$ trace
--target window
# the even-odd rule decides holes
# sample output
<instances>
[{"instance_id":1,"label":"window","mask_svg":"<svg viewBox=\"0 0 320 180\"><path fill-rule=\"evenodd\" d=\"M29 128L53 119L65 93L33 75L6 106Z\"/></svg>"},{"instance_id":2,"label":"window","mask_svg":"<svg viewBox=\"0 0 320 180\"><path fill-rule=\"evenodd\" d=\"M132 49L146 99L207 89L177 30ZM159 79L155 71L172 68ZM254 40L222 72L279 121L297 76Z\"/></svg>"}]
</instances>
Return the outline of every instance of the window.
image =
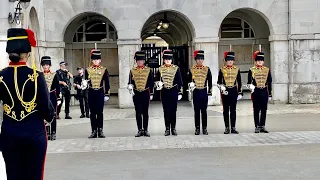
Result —
<instances>
[{"instance_id":1,"label":"window","mask_svg":"<svg viewBox=\"0 0 320 180\"><path fill-rule=\"evenodd\" d=\"M241 19L237 18L226 18L222 23L220 31L220 37L223 38L255 38L255 35L252 27L245 21Z\"/></svg>"},{"instance_id":2,"label":"window","mask_svg":"<svg viewBox=\"0 0 320 180\"><path fill-rule=\"evenodd\" d=\"M96 21L91 21L83 24L79 27L74 35L73 40L73 42L100 42L98 41L107 42L112 42L117 40L117 34L115 28L110 24L109 23L98 20L94 20Z\"/></svg>"}]
</instances>

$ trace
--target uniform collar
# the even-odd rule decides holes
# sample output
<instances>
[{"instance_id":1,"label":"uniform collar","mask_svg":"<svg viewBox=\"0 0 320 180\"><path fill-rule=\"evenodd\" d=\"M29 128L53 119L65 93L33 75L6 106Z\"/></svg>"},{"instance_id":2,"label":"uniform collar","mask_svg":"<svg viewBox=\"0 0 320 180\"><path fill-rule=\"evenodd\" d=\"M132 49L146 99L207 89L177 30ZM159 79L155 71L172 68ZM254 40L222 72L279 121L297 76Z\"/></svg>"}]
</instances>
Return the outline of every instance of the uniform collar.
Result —
<instances>
[{"instance_id":1,"label":"uniform collar","mask_svg":"<svg viewBox=\"0 0 320 180\"><path fill-rule=\"evenodd\" d=\"M52 71L48 70L44 70L44 73L50 73Z\"/></svg>"},{"instance_id":2,"label":"uniform collar","mask_svg":"<svg viewBox=\"0 0 320 180\"><path fill-rule=\"evenodd\" d=\"M145 68L144 64L143 66L137 66L137 69L144 69Z\"/></svg>"},{"instance_id":3,"label":"uniform collar","mask_svg":"<svg viewBox=\"0 0 320 180\"><path fill-rule=\"evenodd\" d=\"M92 65L93 68L100 68L102 66L100 65Z\"/></svg>"},{"instance_id":4,"label":"uniform collar","mask_svg":"<svg viewBox=\"0 0 320 180\"><path fill-rule=\"evenodd\" d=\"M26 66L26 62L9 62L9 66Z\"/></svg>"},{"instance_id":5,"label":"uniform collar","mask_svg":"<svg viewBox=\"0 0 320 180\"><path fill-rule=\"evenodd\" d=\"M203 68L205 66L201 65L203 64L199 65L197 63L196 67L199 68Z\"/></svg>"},{"instance_id":6,"label":"uniform collar","mask_svg":"<svg viewBox=\"0 0 320 180\"><path fill-rule=\"evenodd\" d=\"M235 66L233 65L229 66L231 65L225 65L226 68L231 69Z\"/></svg>"},{"instance_id":7,"label":"uniform collar","mask_svg":"<svg viewBox=\"0 0 320 180\"><path fill-rule=\"evenodd\" d=\"M168 65L164 64L165 67L172 67L173 65L172 64Z\"/></svg>"},{"instance_id":8,"label":"uniform collar","mask_svg":"<svg viewBox=\"0 0 320 180\"><path fill-rule=\"evenodd\" d=\"M264 66L257 65L255 66L260 69Z\"/></svg>"}]
</instances>

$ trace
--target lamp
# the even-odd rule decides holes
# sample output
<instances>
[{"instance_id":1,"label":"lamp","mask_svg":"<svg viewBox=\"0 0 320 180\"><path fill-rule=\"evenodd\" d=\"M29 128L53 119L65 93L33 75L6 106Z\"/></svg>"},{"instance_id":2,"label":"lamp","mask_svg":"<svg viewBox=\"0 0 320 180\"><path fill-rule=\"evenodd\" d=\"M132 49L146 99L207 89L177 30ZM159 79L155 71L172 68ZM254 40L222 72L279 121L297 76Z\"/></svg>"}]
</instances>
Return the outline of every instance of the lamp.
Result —
<instances>
[{"instance_id":1,"label":"lamp","mask_svg":"<svg viewBox=\"0 0 320 180\"><path fill-rule=\"evenodd\" d=\"M27 9L30 4L31 0L19 0L19 1L16 7L15 8L15 12L13 14L10 12L9 11L8 18L8 22L11 24L13 24L15 21L18 26L21 22L21 17L22 13L21 12L22 8Z\"/></svg>"},{"instance_id":2,"label":"lamp","mask_svg":"<svg viewBox=\"0 0 320 180\"><path fill-rule=\"evenodd\" d=\"M161 22L163 28L166 29L168 28L170 23L167 19L163 19Z\"/></svg>"}]
</instances>

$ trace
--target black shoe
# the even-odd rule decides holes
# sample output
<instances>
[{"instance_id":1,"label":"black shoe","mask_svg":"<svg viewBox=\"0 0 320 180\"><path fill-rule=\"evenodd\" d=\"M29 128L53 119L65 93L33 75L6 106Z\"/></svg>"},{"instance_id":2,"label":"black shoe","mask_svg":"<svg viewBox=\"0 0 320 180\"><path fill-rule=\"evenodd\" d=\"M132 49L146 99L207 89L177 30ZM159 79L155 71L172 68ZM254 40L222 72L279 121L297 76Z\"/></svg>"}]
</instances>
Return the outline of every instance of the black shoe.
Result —
<instances>
[{"instance_id":1,"label":"black shoe","mask_svg":"<svg viewBox=\"0 0 320 180\"><path fill-rule=\"evenodd\" d=\"M200 135L200 129L197 128L195 131L195 135Z\"/></svg>"},{"instance_id":2,"label":"black shoe","mask_svg":"<svg viewBox=\"0 0 320 180\"><path fill-rule=\"evenodd\" d=\"M73 118L68 115L70 114L66 114L65 119L71 119Z\"/></svg>"},{"instance_id":3,"label":"black shoe","mask_svg":"<svg viewBox=\"0 0 320 180\"><path fill-rule=\"evenodd\" d=\"M230 128L228 127L226 128L225 129L224 134L230 134Z\"/></svg>"},{"instance_id":4,"label":"black shoe","mask_svg":"<svg viewBox=\"0 0 320 180\"><path fill-rule=\"evenodd\" d=\"M144 130L144 136L146 137L150 137L150 135L148 131L146 130Z\"/></svg>"},{"instance_id":5,"label":"black shoe","mask_svg":"<svg viewBox=\"0 0 320 180\"><path fill-rule=\"evenodd\" d=\"M203 130L203 135L208 135L208 132L206 128L204 129Z\"/></svg>"},{"instance_id":6,"label":"black shoe","mask_svg":"<svg viewBox=\"0 0 320 180\"><path fill-rule=\"evenodd\" d=\"M255 133L260 133L260 128L258 127L255 128Z\"/></svg>"},{"instance_id":7,"label":"black shoe","mask_svg":"<svg viewBox=\"0 0 320 180\"><path fill-rule=\"evenodd\" d=\"M262 128L261 126L260 133L270 133L265 129L264 125Z\"/></svg>"},{"instance_id":8,"label":"black shoe","mask_svg":"<svg viewBox=\"0 0 320 180\"><path fill-rule=\"evenodd\" d=\"M48 140L51 140L51 136L52 135L48 134L47 135Z\"/></svg>"},{"instance_id":9,"label":"black shoe","mask_svg":"<svg viewBox=\"0 0 320 180\"><path fill-rule=\"evenodd\" d=\"M171 133L173 136L177 136L178 135L176 130L177 129L173 128L171 129Z\"/></svg>"},{"instance_id":10,"label":"black shoe","mask_svg":"<svg viewBox=\"0 0 320 180\"><path fill-rule=\"evenodd\" d=\"M98 137L101 138L105 138L105 136L101 127L100 129L99 127L98 132Z\"/></svg>"},{"instance_id":11,"label":"black shoe","mask_svg":"<svg viewBox=\"0 0 320 180\"><path fill-rule=\"evenodd\" d=\"M93 131L89 137L87 138L97 138L97 132L98 131L94 130Z\"/></svg>"},{"instance_id":12,"label":"black shoe","mask_svg":"<svg viewBox=\"0 0 320 180\"><path fill-rule=\"evenodd\" d=\"M137 134L136 133L135 137L140 137L144 135L144 131L143 130L139 130Z\"/></svg>"},{"instance_id":13,"label":"black shoe","mask_svg":"<svg viewBox=\"0 0 320 180\"><path fill-rule=\"evenodd\" d=\"M235 129L237 128L233 127L231 129L231 133L234 134L239 134L239 132Z\"/></svg>"},{"instance_id":14,"label":"black shoe","mask_svg":"<svg viewBox=\"0 0 320 180\"><path fill-rule=\"evenodd\" d=\"M61 119L59 115L58 116L57 114L56 119Z\"/></svg>"},{"instance_id":15,"label":"black shoe","mask_svg":"<svg viewBox=\"0 0 320 180\"><path fill-rule=\"evenodd\" d=\"M81 118L85 118L85 115L83 114L79 117Z\"/></svg>"},{"instance_id":16,"label":"black shoe","mask_svg":"<svg viewBox=\"0 0 320 180\"><path fill-rule=\"evenodd\" d=\"M89 113L87 113L86 116L86 118L90 118Z\"/></svg>"},{"instance_id":17,"label":"black shoe","mask_svg":"<svg viewBox=\"0 0 320 180\"><path fill-rule=\"evenodd\" d=\"M170 134L170 130L167 128L165 131L164 137L165 136L169 136Z\"/></svg>"},{"instance_id":18,"label":"black shoe","mask_svg":"<svg viewBox=\"0 0 320 180\"><path fill-rule=\"evenodd\" d=\"M52 132L51 137L52 142L53 141L56 140L56 133L54 132Z\"/></svg>"}]
</instances>

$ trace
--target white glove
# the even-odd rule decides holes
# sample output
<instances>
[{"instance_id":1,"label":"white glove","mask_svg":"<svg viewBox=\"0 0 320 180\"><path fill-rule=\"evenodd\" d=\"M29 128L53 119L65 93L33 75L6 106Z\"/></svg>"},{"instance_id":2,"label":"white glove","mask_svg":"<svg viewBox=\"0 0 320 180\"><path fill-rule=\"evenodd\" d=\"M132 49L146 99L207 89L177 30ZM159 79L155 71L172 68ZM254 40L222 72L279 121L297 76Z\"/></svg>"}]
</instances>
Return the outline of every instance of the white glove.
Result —
<instances>
[{"instance_id":1,"label":"white glove","mask_svg":"<svg viewBox=\"0 0 320 180\"><path fill-rule=\"evenodd\" d=\"M226 91L226 87L223 85L221 85L220 88L221 92Z\"/></svg>"},{"instance_id":2,"label":"white glove","mask_svg":"<svg viewBox=\"0 0 320 180\"><path fill-rule=\"evenodd\" d=\"M270 97L269 96L268 101L271 101L272 99L272 97Z\"/></svg>"},{"instance_id":3,"label":"white glove","mask_svg":"<svg viewBox=\"0 0 320 180\"><path fill-rule=\"evenodd\" d=\"M240 93L237 98L237 100L243 99L241 98L243 97Z\"/></svg>"},{"instance_id":4,"label":"white glove","mask_svg":"<svg viewBox=\"0 0 320 180\"><path fill-rule=\"evenodd\" d=\"M153 98L153 95L150 95L150 100L154 99Z\"/></svg>"},{"instance_id":5,"label":"white glove","mask_svg":"<svg viewBox=\"0 0 320 180\"><path fill-rule=\"evenodd\" d=\"M106 103L109 99L109 96L104 96L104 100Z\"/></svg>"},{"instance_id":6,"label":"white glove","mask_svg":"<svg viewBox=\"0 0 320 180\"><path fill-rule=\"evenodd\" d=\"M163 82L159 81L157 81L156 83L155 81L156 89L157 90L161 90L163 87Z\"/></svg>"},{"instance_id":7,"label":"white glove","mask_svg":"<svg viewBox=\"0 0 320 180\"><path fill-rule=\"evenodd\" d=\"M253 94L255 87L252 83L251 85L250 83L249 88Z\"/></svg>"},{"instance_id":8,"label":"white glove","mask_svg":"<svg viewBox=\"0 0 320 180\"><path fill-rule=\"evenodd\" d=\"M61 103L61 99L57 100L57 102L58 107Z\"/></svg>"},{"instance_id":9,"label":"white glove","mask_svg":"<svg viewBox=\"0 0 320 180\"><path fill-rule=\"evenodd\" d=\"M130 90L128 91L133 90L134 86L132 84L128 84L127 89Z\"/></svg>"},{"instance_id":10,"label":"white glove","mask_svg":"<svg viewBox=\"0 0 320 180\"><path fill-rule=\"evenodd\" d=\"M182 95L180 93L178 96L178 101L182 99Z\"/></svg>"},{"instance_id":11,"label":"white glove","mask_svg":"<svg viewBox=\"0 0 320 180\"><path fill-rule=\"evenodd\" d=\"M194 82L190 82L188 85L189 87L189 91L193 91L195 88L195 83Z\"/></svg>"}]
</instances>

